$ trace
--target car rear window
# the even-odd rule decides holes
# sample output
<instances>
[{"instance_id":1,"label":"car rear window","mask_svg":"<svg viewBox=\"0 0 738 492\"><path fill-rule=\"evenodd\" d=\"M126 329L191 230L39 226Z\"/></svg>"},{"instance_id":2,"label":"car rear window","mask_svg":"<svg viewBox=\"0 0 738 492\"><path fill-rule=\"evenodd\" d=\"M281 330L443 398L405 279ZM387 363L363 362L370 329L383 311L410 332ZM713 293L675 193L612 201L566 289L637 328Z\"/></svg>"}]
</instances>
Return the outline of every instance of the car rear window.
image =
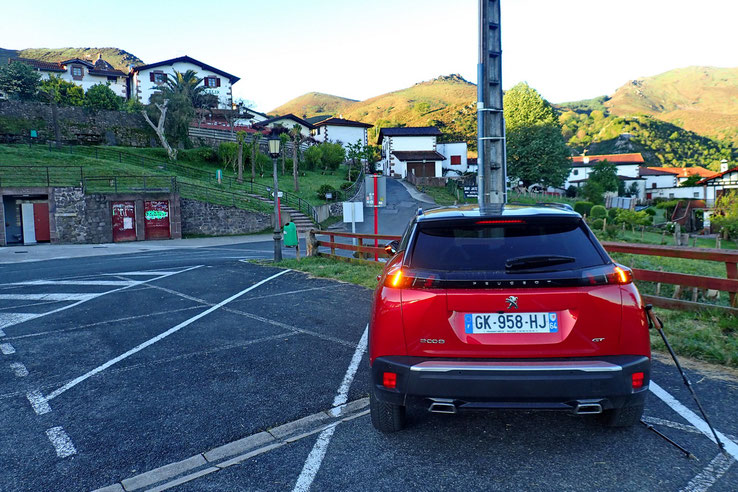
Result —
<instances>
[{"instance_id":1,"label":"car rear window","mask_svg":"<svg viewBox=\"0 0 738 492\"><path fill-rule=\"evenodd\" d=\"M578 269L605 264L605 260L596 247L578 218L564 220L553 218L539 219L518 224L423 224L419 224L409 264L412 268L451 271L483 270L488 271L506 271L506 262L516 258L544 255L572 257L573 261L537 268L549 271Z\"/></svg>"}]
</instances>

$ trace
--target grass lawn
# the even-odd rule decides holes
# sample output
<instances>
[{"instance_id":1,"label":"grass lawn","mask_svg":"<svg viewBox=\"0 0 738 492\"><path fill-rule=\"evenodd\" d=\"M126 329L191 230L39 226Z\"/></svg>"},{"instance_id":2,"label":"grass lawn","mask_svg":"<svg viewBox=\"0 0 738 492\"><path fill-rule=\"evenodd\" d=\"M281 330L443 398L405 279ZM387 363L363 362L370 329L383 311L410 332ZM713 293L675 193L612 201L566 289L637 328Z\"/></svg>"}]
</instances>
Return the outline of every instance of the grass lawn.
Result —
<instances>
[{"instance_id":1,"label":"grass lawn","mask_svg":"<svg viewBox=\"0 0 738 492\"><path fill-rule=\"evenodd\" d=\"M648 244L674 246L675 244L673 235L668 233L664 234L661 232L645 231L642 233L637 228L635 233L627 227L625 231L619 231L618 236L614 238L608 238L600 231L595 231L598 237L602 241L616 241L633 243L634 242ZM697 247L708 248L716 248L716 240L713 238L697 238ZM735 241L722 240L721 243L721 249L738 249ZM692 244L692 239L690 239L690 247Z\"/></svg>"},{"instance_id":2,"label":"grass lawn","mask_svg":"<svg viewBox=\"0 0 738 492\"><path fill-rule=\"evenodd\" d=\"M702 311L697 313L655 308L655 312L664 321L664 330L673 348L678 355L690 357L704 361L738 368L738 319L718 312ZM343 261L317 257L310 257L300 260L284 260L277 265L305 272L315 276L332 278L374 289L377 284L376 276L381 273L383 265L349 263ZM665 352L665 347L658 333L654 330L651 334L651 343L654 351Z\"/></svg>"}]
</instances>

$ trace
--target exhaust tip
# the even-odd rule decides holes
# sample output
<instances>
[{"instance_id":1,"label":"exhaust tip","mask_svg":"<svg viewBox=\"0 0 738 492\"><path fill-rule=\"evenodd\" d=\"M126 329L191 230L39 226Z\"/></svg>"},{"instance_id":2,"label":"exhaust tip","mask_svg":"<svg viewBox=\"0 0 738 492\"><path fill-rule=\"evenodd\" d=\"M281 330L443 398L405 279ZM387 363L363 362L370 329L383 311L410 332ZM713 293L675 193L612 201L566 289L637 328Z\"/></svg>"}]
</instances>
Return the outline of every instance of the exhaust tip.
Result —
<instances>
[{"instance_id":1,"label":"exhaust tip","mask_svg":"<svg viewBox=\"0 0 738 492\"><path fill-rule=\"evenodd\" d=\"M429 407L429 411L433 413L453 414L457 413L457 408L453 401L449 399L434 399Z\"/></svg>"},{"instance_id":2,"label":"exhaust tip","mask_svg":"<svg viewBox=\"0 0 738 492\"><path fill-rule=\"evenodd\" d=\"M601 404L597 403L580 403L574 408L574 413L578 415L601 414L603 410Z\"/></svg>"}]
</instances>

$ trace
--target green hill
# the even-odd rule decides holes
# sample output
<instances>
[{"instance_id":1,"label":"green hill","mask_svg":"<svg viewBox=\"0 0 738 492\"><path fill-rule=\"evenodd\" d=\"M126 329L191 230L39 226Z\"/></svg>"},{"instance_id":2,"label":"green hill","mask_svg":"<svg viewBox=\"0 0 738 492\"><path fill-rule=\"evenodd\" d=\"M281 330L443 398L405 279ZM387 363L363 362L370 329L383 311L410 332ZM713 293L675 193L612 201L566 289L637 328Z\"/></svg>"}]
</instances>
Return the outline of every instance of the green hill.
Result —
<instances>
[{"instance_id":1,"label":"green hill","mask_svg":"<svg viewBox=\"0 0 738 492\"><path fill-rule=\"evenodd\" d=\"M729 140L738 145L738 68L693 67L672 70L655 76L630 81L618 89L613 95L587 100L560 104L557 106L578 111L605 110L616 116L626 116L638 114L649 115L698 134L719 140Z\"/></svg>"},{"instance_id":2,"label":"green hill","mask_svg":"<svg viewBox=\"0 0 738 492\"><path fill-rule=\"evenodd\" d=\"M333 115L341 113L344 109L352 104L357 102L356 100L317 92L310 92L291 100L269 112L269 114L282 115L289 114L293 114L299 117L310 117L322 115Z\"/></svg>"},{"instance_id":3,"label":"green hill","mask_svg":"<svg viewBox=\"0 0 738 492\"><path fill-rule=\"evenodd\" d=\"M21 57L53 62L66 60L74 58L86 59L94 61L100 53L102 58L108 62L116 68L127 72L130 65L141 65L145 63L142 60L132 54L120 49L111 47L97 48L33 48L18 50L13 50L0 48L0 64L6 64L8 58L15 57Z\"/></svg>"},{"instance_id":4,"label":"green hill","mask_svg":"<svg viewBox=\"0 0 738 492\"><path fill-rule=\"evenodd\" d=\"M310 93L293 100L272 111L277 114L285 114L291 112L297 115L309 117L327 113L334 114L342 114L343 118L375 124L372 137L376 138L378 128L392 126L419 126L434 125L439 127L448 140L465 140L475 149L476 117L476 86L457 75L449 75L416 84L411 87L378 96L362 101L354 101L318 93ZM325 101L335 102L334 110L330 111ZM316 100L319 104L312 103Z\"/></svg>"}]
</instances>

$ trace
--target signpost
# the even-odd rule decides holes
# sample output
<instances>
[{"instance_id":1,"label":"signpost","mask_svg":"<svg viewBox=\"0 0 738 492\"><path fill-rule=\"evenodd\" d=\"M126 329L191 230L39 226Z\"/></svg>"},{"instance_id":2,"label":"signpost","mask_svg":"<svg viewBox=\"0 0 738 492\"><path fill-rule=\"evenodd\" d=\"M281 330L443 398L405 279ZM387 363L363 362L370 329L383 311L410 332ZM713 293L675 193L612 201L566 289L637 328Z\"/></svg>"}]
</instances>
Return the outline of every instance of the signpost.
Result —
<instances>
[{"instance_id":1,"label":"signpost","mask_svg":"<svg viewBox=\"0 0 738 492\"><path fill-rule=\"evenodd\" d=\"M374 174L365 177L365 188L366 192L365 203L367 207L374 207L374 235L378 234L378 207L386 207L386 176ZM378 241L375 237L375 247L378 247ZM378 255L375 251L375 261L378 261Z\"/></svg>"},{"instance_id":2,"label":"signpost","mask_svg":"<svg viewBox=\"0 0 738 492\"><path fill-rule=\"evenodd\" d=\"M346 223L351 222L352 226L352 233L356 234L355 226L356 222L363 222L363 202L343 202L343 222ZM353 238L352 240L354 247L356 244L356 238Z\"/></svg>"}]
</instances>

